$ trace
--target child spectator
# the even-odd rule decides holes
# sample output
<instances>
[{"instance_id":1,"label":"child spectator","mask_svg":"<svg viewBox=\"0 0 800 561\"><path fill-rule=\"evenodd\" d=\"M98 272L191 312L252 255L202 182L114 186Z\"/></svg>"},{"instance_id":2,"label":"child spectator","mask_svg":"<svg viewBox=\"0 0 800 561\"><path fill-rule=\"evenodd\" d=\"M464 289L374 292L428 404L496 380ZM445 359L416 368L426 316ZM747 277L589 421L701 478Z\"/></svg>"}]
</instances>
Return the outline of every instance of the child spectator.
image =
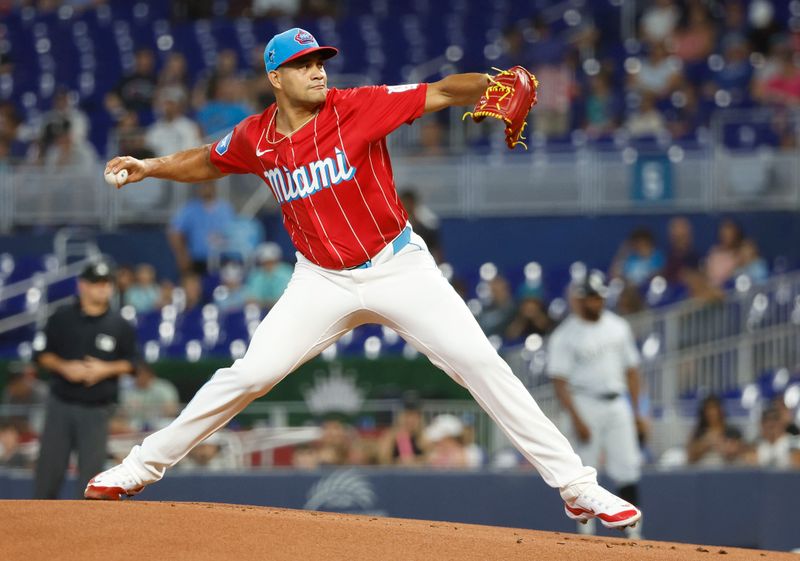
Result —
<instances>
[{"instance_id":1,"label":"child spectator","mask_svg":"<svg viewBox=\"0 0 800 561\"><path fill-rule=\"evenodd\" d=\"M134 307L138 313L147 313L157 309L162 305L161 298L161 290L156 281L156 273L154 267L148 264L141 264L136 267L134 278L134 283L127 289L123 300L125 304Z\"/></svg>"},{"instance_id":2,"label":"child spectator","mask_svg":"<svg viewBox=\"0 0 800 561\"><path fill-rule=\"evenodd\" d=\"M256 251L258 266L248 274L245 285L247 300L256 302L261 306L272 307L283 293L291 278L293 271L292 266L281 261L282 257L282 251L279 245L273 242L266 242L258 247Z\"/></svg>"},{"instance_id":3,"label":"child spectator","mask_svg":"<svg viewBox=\"0 0 800 561\"><path fill-rule=\"evenodd\" d=\"M611 269L611 276L618 278L623 278L626 282L638 287L644 285L654 276L660 273L666 262L663 254L655 245L655 240L651 230L644 228L636 228L623 244L618 252Z\"/></svg>"},{"instance_id":4,"label":"child spectator","mask_svg":"<svg viewBox=\"0 0 800 561\"><path fill-rule=\"evenodd\" d=\"M742 241L739 253L739 265L733 276L745 275L757 284L765 282L769 276L769 270L765 259L760 256L758 247L755 241L749 238Z\"/></svg>"},{"instance_id":5,"label":"child spectator","mask_svg":"<svg viewBox=\"0 0 800 561\"><path fill-rule=\"evenodd\" d=\"M423 423L422 414L418 400L413 396L407 396L404 400L403 410L399 413L393 426L383 433L379 446L379 463L386 465L412 466L421 464L424 459L426 444L423 438Z\"/></svg>"},{"instance_id":6,"label":"child spectator","mask_svg":"<svg viewBox=\"0 0 800 561\"><path fill-rule=\"evenodd\" d=\"M442 414L434 418L431 424L425 431L426 440L430 443L430 447L426 464L432 467L446 469L460 469L469 467L468 456L462 438L464 430L462 422L454 415Z\"/></svg>"}]
</instances>

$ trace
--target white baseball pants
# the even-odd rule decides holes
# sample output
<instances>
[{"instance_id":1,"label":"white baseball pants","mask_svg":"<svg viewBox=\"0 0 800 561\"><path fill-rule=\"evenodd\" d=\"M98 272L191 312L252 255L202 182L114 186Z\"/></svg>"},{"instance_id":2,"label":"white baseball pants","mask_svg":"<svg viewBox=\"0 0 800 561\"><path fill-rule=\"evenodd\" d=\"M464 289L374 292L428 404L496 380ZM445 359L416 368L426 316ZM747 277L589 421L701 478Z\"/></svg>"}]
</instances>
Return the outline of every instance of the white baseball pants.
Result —
<instances>
[{"instance_id":1,"label":"white baseball pants","mask_svg":"<svg viewBox=\"0 0 800 561\"><path fill-rule=\"evenodd\" d=\"M641 479L641 455L637 439L634 415L629 401L623 396L610 400L583 394L574 393L573 400L578 413L591 431L591 439L587 442L580 442L576 435L573 440L577 453L585 463L595 466L599 465L602 453L604 457L605 473L620 487L636 483Z\"/></svg>"},{"instance_id":2,"label":"white baseball pants","mask_svg":"<svg viewBox=\"0 0 800 561\"><path fill-rule=\"evenodd\" d=\"M547 484L560 489L568 501L583 484L597 482L595 469L584 466L566 438L542 412L530 394L489 342L466 305L440 272L421 238L412 232L411 242L393 256L391 243L373 259L374 266L364 269L338 271L321 268L300 255L291 280L284 294L256 329L246 354L229 368L219 369L170 425L149 436L123 462L146 483L157 481L196 445L227 423L253 400L265 394L282 379L352 329L364 323L378 323L392 328L457 382L467 388L518 449L537 469Z\"/></svg>"}]
</instances>

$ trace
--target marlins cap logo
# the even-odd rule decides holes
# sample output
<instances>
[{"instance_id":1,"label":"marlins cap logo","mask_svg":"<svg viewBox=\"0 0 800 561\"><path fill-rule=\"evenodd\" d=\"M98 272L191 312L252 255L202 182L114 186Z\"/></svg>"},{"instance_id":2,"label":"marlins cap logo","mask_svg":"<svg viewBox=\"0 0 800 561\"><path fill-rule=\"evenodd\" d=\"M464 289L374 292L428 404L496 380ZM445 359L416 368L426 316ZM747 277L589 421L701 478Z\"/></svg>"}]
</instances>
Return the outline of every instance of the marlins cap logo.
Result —
<instances>
[{"instance_id":1,"label":"marlins cap logo","mask_svg":"<svg viewBox=\"0 0 800 561\"><path fill-rule=\"evenodd\" d=\"M229 147L231 138L232 138L233 131L231 131L221 140L217 144L215 150L219 156L223 156L227 151Z\"/></svg>"},{"instance_id":2,"label":"marlins cap logo","mask_svg":"<svg viewBox=\"0 0 800 561\"><path fill-rule=\"evenodd\" d=\"M294 38L295 41L300 44L303 45L314 43L316 42L315 38L308 32L302 29L297 32Z\"/></svg>"},{"instance_id":3,"label":"marlins cap logo","mask_svg":"<svg viewBox=\"0 0 800 561\"><path fill-rule=\"evenodd\" d=\"M269 63L273 63L275 62L275 49L273 49L268 52Z\"/></svg>"}]
</instances>

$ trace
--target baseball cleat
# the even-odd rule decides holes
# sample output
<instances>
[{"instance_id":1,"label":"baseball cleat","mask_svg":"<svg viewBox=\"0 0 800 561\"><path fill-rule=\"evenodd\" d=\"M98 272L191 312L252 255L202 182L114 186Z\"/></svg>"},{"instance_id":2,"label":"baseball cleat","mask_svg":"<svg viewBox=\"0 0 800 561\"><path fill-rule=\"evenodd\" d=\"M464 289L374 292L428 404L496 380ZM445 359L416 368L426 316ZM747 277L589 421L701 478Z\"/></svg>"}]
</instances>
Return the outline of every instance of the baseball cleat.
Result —
<instances>
[{"instance_id":1,"label":"baseball cleat","mask_svg":"<svg viewBox=\"0 0 800 561\"><path fill-rule=\"evenodd\" d=\"M598 518L605 527L623 530L627 527L634 527L642 517L641 511L631 504L614 495L599 485L591 485L582 491L580 495L569 503L565 503L565 512L568 517L576 521L584 524L593 518Z\"/></svg>"},{"instance_id":2,"label":"baseball cleat","mask_svg":"<svg viewBox=\"0 0 800 561\"><path fill-rule=\"evenodd\" d=\"M85 499L102 500L119 500L124 496L129 497L137 494L143 490L144 486L122 463L97 475L89 481L85 490L84 495Z\"/></svg>"}]
</instances>

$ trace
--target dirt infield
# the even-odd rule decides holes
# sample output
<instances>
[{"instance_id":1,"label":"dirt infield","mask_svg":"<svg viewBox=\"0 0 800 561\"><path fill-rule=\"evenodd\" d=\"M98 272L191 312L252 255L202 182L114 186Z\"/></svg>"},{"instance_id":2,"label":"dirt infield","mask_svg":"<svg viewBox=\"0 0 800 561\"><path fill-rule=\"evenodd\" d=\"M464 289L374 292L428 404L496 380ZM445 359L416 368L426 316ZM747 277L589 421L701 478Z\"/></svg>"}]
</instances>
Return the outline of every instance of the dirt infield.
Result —
<instances>
[{"instance_id":1,"label":"dirt infield","mask_svg":"<svg viewBox=\"0 0 800 561\"><path fill-rule=\"evenodd\" d=\"M568 560L612 561L643 560L779 560L795 561L799 558L793 554L648 541L634 542L618 538L592 538L568 534L462 524L335 514L224 504L127 501L121 503L80 501L0 501L0 561L112 561L131 560L212 561L235 560L370 561L403 560L411 561Z\"/></svg>"}]
</instances>

